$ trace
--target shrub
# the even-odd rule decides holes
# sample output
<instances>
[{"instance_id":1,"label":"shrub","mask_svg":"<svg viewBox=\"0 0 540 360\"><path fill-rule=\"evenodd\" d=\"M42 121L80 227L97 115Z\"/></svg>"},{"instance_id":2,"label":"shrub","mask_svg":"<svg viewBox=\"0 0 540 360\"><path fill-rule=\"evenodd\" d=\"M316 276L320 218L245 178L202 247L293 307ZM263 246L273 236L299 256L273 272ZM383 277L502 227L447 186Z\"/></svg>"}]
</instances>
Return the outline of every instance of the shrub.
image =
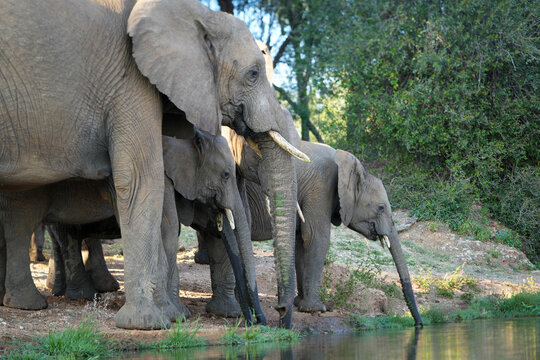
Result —
<instances>
[{"instance_id":1,"label":"shrub","mask_svg":"<svg viewBox=\"0 0 540 360\"><path fill-rule=\"evenodd\" d=\"M411 203L413 211L419 218L443 220L455 231L470 218L470 205L480 200L497 219L520 235L514 246L522 246L531 260L540 261L540 172L539 168L540 158L540 57L538 24L539 2L496 0L475 0L456 2L450 6L427 0L408 2L387 0L374 2L342 2L342 10L351 15L328 25L327 37L320 45L326 50L319 54L324 79L337 79L329 88L344 100L341 104L333 97L326 102L329 116L320 118L330 145L337 145L358 155L363 160L383 159L396 181L387 184L394 193L392 201ZM487 233L480 229L471 229L477 237L486 238Z\"/></svg>"}]
</instances>

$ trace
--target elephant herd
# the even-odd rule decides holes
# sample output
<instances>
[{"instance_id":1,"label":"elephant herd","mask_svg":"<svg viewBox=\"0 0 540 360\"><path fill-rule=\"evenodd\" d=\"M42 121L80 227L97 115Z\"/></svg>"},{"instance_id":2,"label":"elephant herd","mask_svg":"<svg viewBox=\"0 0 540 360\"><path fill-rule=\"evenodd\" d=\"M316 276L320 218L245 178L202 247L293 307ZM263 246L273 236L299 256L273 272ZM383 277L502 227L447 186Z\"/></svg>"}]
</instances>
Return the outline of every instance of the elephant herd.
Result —
<instances>
[{"instance_id":1,"label":"elephant herd","mask_svg":"<svg viewBox=\"0 0 540 360\"><path fill-rule=\"evenodd\" d=\"M45 223L53 241L54 262L50 262L50 284L54 294L75 298L92 298L96 292L116 290L117 284L106 268L100 242L92 239L123 237L125 303L115 316L116 326L131 329L159 329L190 313L180 299L176 254L181 223L200 232L200 251L206 250L210 259L213 296L206 309L212 313L236 316L241 312L250 324L253 313L259 323L266 323L258 298L252 240L274 239L275 258L280 326L291 328L294 305L301 311L326 311L318 296L322 270L330 239L330 224L342 224L388 247L397 267L406 301L417 325L422 324L384 186L352 154L319 144L300 141L289 113L280 106L270 83L271 67L245 24L231 15L210 10L196 0L52 0L45 2L6 0L0 10L0 221L0 305L32 310L44 309L48 304L32 282L28 252L32 231ZM85 268L79 250L84 239L90 254Z\"/></svg>"}]
</instances>

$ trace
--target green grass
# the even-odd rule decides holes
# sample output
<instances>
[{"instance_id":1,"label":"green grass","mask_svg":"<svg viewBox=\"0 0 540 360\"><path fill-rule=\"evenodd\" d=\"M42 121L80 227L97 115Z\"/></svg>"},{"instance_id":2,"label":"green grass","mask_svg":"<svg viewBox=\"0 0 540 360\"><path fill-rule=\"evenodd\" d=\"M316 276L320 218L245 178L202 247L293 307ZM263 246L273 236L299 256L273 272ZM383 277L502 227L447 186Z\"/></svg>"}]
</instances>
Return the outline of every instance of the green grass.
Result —
<instances>
[{"instance_id":1,"label":"green grass","mask_svg":"<svg viewBox=\"0 0 540 360\"><path fill-rule=\"evenodd\" d=\"M465 275L463 269L465 264L460 265L452 273L446 274L441 278L432 277L431 271L420 270L420 275L413 277L413 280L418 287L424 292L429 292L432 288L440 295L449 298L453 298L456 291L468 291L477 292L479 289L476 280L471 278L467 275Z\"/></svg>"},{"instance_id":2,"label":"green grass","mask_svg":"<svg viewBox=\"0 0 540 360\"><path fill-rule=\"evenodd\" d=\"M184 318L182 319L178 319L174 325L167 331L167 338L147 344L143 344L142 348L146 350L150 349L161 350L183 349L187 348L200 347L207 345L205 341L199 337L195 337L201 326L199 323L199 318L194 322L189 322Z\"/></svg>"},{"instance_id":3,"label":"green grass","mask_svg":"<svg viewBox=\"0 0 540 360\"><path fill-rule=\"evenodd\" d=\"M75 328L58 331L51 330L47 336L36 338L36 341L22 344L16 353L10 353L5 356L6 359L64 359L68 360L83 359L93 359L104 358L111 355L112 351L109 348L111 341L104 338L97 330L93 321L88 319Z\"/></svg>"},{"instance_id":4,"label":"green grass","mask_svg":"<svg viewBox=\"0 0 540 360\"><path fill-rule=\"evenodd\" d=\"M467 309L450 312L438 307L434 307L427 309L421 309L420 312L425 325L473 320L478 319L509 318L531 316L540 316L540 291L533 292L525 290L508 298L500 298L492 295L485 297L472 299L470 305ZM404 328L414 326L414 320L410 314L382 316L380 317L369 317L356 314L350 315L350 321L354 328L361 330L374 330L382 328Z\"/></svg>"},{"instance_id":5,"label":"green grass","mask_svg":"<svg viewBox=\"0 0 540 360\"><path fill-rule=\"evenodd\" d=\"M279 328L264 326L256 326L246 327L244 332L238 332L239 325L241 324L241 318L233 325L229 325L225 327L225 331L221 338L221 343L224 345L248 345L258 343L268 343L273 342L289 344L297 343L301 339L301 334L297 331Z\"/></svg>"}]
</instances>

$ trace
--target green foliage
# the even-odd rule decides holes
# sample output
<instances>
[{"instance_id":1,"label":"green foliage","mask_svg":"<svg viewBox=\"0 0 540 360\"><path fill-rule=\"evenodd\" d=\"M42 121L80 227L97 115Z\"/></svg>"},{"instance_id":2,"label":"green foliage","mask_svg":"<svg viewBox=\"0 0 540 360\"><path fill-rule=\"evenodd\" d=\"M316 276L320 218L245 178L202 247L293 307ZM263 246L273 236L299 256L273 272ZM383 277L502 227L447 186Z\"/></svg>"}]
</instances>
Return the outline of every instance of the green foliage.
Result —
<instances>
[{"instance_id":1,"label":"green foliage","mask_svg":"<svg viewBox=\"0 0 540 360\"><path fill-rule=\"evenodd\" d=\"M199 318L194 322L189 322L185 318L177 319L176 324L167 331L167 338L153 342L147 345L143 345L143 348L148 349L168 350L173 349L180 349L205 346L206 342L199 337L195 337L201 326L199 323Z\"/></svg>"},{"instance_id":2,"label":"green foliage","mask_svg":"<svg viewBox=\"0 0 540 360\"><path fill-rule=\"evenodd\" d=\"M7 355L6 359L62 359L71 360L104 358L110 354L108 346L108 342L102 335L98 333L95 325L93 321L88 319L75 328L58 331L51 330L47 336L37 338L37 342L28 343L24 344L17 353L11 353Z\"/></svg>"},{"instance_id":3,"label":"green foliage","mask_svg":"<svg viewBox=\"0 0 540 360\"><path fill-rule=\"evenodd\" d=\"M465 321L477 319L522 317L529 316L540 316L540 292L538 292L524 290L508 298L500 298L491 295L483 298L470 298L470 305L467 309L450 312L439 307L432 307L428 309L421 309L420 312L425 325L453 322ZM373 330L381 328L401 328L414 326L414 320L410 314L375 317L370 317L353 314L350 317L350 321L354 328L361 330Z\"/></svg>"},{"instance_id":4,"label":"green foliage","mask_svg":"<svg viewBox=\"0 0 540 360\"><path fill-rule=\"evenodd\" d=\"M387 0L374 2L337 1L323 18L327 37L321 41L318 88L324 88L330 95L323 105L318 121L330 144L349 150L365 160L387 159L398 177L409 173L403 164L412 164L422 176L419 183L390 184L390 189L400 191L399 185L424 186L426 194L413 207L418 215L447 222L455 231L468 220L472 200L480 200L497 219L518 233L523 248L532 260L540 258L540 169L540 100L540 35L538 28L540 9L538 1L479 0L459 1L447 6L442 3L424 0L412 2ZM486 238L488 233L481 229L471 229L475 237ZM397 200L418 192L393 195ZM344 105L334 99L333 94L343 96ZM336 7L346 16L336 18Z\"/></svg>"},{"instance_id":5,"label":"green foliage","mask_svg":"<svg viewBox=\"0 0 540 360\"><path fill-rule=\"evenodd\" d=\"M440 295L449 298L453 298L456 291L461 291L465 292L470 291L477 292L479 289L476 280L464 274L463 268L465 264L460 265L452 273L446 274L441 278L432 277L430 270L426 271L420 268L420 275L413 277L414 282L423 292L429 292L432 288Z\"/></svg>"},{"instance_id":6,"label":"green foliage","mask_svg":"<svg viewBox=\"0 0 540 360\"><path fill-rule=\"evenodd\" d=\"M266 343L273 342L291 344L297 343L301 339L301 334L296 331L287 329L265 326L253 326L245 328L244 332L239 333L238 329L242 319L238 319L236 323L233 325L226 326L224 333L221 338L222 345L248 345L258 343Z\"/></svg>"}]
</instances>

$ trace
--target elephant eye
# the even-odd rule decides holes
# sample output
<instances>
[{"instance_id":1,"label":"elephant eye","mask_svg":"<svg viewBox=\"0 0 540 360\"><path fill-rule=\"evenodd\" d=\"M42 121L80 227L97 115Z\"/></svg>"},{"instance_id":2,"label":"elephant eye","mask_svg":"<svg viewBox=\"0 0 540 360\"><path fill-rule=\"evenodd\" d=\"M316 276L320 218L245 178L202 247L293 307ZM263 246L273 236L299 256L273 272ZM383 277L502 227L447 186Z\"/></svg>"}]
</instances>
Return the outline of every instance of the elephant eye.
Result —
<instances>
[{"instance_id":1,"label":"elephant eye","mask_svg":"<svg viewBox=\"0 0 540 360\"><path fill-rule=\"evenodd\" d=\"M259 75L259 71L257 69L253 69L248 72L248 74L249 80L253 82L257 80Z\"/></svg>"},{"instance_id":2,"label":"elephant eye","mask_svg":"<svg viewBox=\"0 0 540 360\"><path fill-rule=\"evenodd\" d=\"M383 205L379 205L377 209L377 212L381 214L384 213L385 209L385 206Z\"/></svg>"},{"instance_id":3,"label":"elephant eye","mask_svg":"<svg viewBox=\"0 0 540 360\"><path fill-rule=\"evenodd\" d=\"M223 178L226 180L228 180L230 177L230 173L229 171L225 171L223 174Z\"/></svg>"}]
</instances>

